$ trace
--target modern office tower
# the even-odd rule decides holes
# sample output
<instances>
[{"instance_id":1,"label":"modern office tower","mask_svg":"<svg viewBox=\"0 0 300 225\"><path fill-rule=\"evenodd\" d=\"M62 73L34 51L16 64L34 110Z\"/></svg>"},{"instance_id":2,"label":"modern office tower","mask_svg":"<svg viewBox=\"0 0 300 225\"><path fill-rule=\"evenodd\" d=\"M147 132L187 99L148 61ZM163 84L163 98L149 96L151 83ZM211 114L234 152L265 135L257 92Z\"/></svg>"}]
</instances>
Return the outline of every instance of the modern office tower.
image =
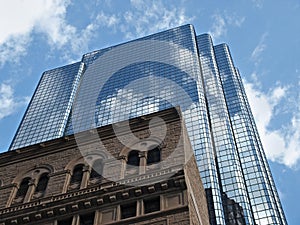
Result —
<instances>
[{"instance_id":1,"label":"modern office tower","mask_svg":"<svg viewBox=\"0 0 300 225\"><path fill-rule=\"evenodd\" d=\"M51 70L44 73L11 145L10 150L42 142L87 130L154 112L175 106L180 106L195 155L207 198L211 224L287 224L253 118L238 70L234 65L228 47L224 44L214 46L209 35L205 34L197 36L191 25L185 25L119 45L85 54L80 62Z\"/></svg>"},{"instance_id":2,"label":"modern office tower","mask_svg":"<svg viewBox=\"0 0 300 225\"><path fill-rule=\"evenodd\" d=\"M109 224L164 225L173 224L183 225L198 224L209 225L209 219L205 194L191 145L179 109L171 108L165 110L132 119L128 122L136 139L128 145L122 144L119 139L128 135L126 131L116 136L114 132L114 125L123 130L126 123L113 124L101 127L91 131L84 131L76 135L70 135L26 147L0 154L0 208L0 225L16 225L20 224L37 225L94 225ZM160 139L160 132L154 133L154 129L167 131L164 139ZM81 145L78 149L77 140L78 136L82 138ZM99 146L99 136L104 144ZM162 120L154 120L157 116Z\"/></svg>"}]
</instances>

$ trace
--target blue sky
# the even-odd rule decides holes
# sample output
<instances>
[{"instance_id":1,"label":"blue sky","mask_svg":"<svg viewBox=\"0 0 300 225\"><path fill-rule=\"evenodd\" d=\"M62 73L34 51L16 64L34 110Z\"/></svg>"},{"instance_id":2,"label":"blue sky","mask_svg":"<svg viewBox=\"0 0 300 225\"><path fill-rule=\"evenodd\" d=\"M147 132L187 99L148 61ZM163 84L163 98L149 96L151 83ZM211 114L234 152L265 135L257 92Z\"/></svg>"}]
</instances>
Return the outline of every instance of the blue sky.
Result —
<instances>
[{"instance_id":1,"label":"blue sky","mask_svg":"<svg viewBox=\"0 0 300 225\"><path fill-rule=\"evenodd\" d=\"M300 220L299 207L300 197L299 193L300 179L300 1L296 0L274 1L268 0L212 1L192 0L160 0L154 1L130 0L25 0L1 1L0 15L0 152L6 151L10 143L43 71L80 60L82 54L187 23L193 24L198 34L210 32L216 45L225 41L230 47L235 64L240 70L252 109L283 205L289 224L298 225Z\"/></svg>"}]
</instances>

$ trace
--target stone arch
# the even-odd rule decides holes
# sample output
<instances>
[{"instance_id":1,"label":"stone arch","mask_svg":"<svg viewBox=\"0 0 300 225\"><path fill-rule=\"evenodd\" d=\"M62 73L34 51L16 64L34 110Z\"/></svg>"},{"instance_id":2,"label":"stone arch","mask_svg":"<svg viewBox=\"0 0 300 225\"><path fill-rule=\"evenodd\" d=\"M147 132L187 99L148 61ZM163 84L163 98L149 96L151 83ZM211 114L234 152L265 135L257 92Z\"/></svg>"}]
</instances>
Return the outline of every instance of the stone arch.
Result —
<instances>
[{"instance_id":1,"label":"stone arch","mask_svg":"<svg viewBox=\"0 0 300 225\"><path fill-rule=\"evenodd\" d=\"M163 144L163 140L159 138L155 137L152 137L147 139L134 142L130 145L123 148L120 153L119 157L122 161L121 178L125 178L123 177L128 176L139 174L144 174L148 168L146 168L147 166L147 155L148 151L152 149L157 147L160 149ZM131 154L129 154L133 152L138 152L138 157L141 159L137 161L139 165L130 165L134 163L129 163ZM158 166L152 166L154 168Z\"/></svg>"},{"instance_id":2,"label":"stone arch","mask_svg":"<svg viewBox=\"0 0 300 225\"><path fill-rule=\"evenodd\" d=\"M83 156L79 156L81 157L78 157L72 160L65 166L65 170L72 172L75 166L79 164L80 164L86 165L85 158Z\"/></svg>"},{"instance_id":3,"label":"stone arch","mask_svg":"<svg viewBox=\"0 0 300 225\"><path fill-rule=\"evenodd\" d=\"M101 160L102 160L104 164L105 162L108 158L108 155L104 153L106 152L100 151L94 151L90 152L88 154L84 155L85 160L91 167L96 162L94 161Z\"/></svg>"},{"instance_id":4,"label":"stone arch","mask_svg":"<svg viewBox=\"0 0 300 225\"><path fill-rule=\"evenodd\" d=\"M65 167L65 171L69 172L68 173L65 182L63 190L63 193L68 192L66 191L74 190L82 188L82 182L79 183L81 184L72 184L72 178L74 170L75 168L76 170L76 166L82 165L82 170L86 167L86 163L84 157L82 156L75 158L68 163ZM83 174L83 171L82 172Z\"/></svg>"},{"instance_id":5,"label":"stone arch","mask_svg":"<svg viewBox=\"0 0 300 225\"><path fill-rule=\"evenodd\" d=\"M15 203L17 204L25 202L29 202L32 198L33 197L36 190L36 187L42 175L43 176L48 175L54 172L54 170L52 166L48 164L44 164L40 165L36 165L28 169L27 171L16 176L13 181L14 186L13 190L9 199L8 205L14 204ZM39 193L39 195L36 195L35 198L43 197L44 193ZM47 185L45 188L44 186L44 191L46 191Z\"/></svg>"},{"instance_id":6,"label":"stone arch","mask_svg":"<svg viewBox=\"0 0 300 225\"><path fill-rule=\"evenodd\" d=\"M22 181L24 177L29 177L33 180L38 180L42 174L46 173L50 174L54 172L54 170L52 166L48 164L43 164L41 165L36 165L27 170L25 173L21 173L16 176L12 182L14 184L18 184Z\"/></svg>"},{"instance_id":7,"label":"stone arch","mask_svg":"<svg viewBox=\"0 0 300 225\"><path fill-rule=\"evenodd\" d=\"M119 158L126 157L126 159L128 155L131 150L136 150L144 152L148 151L150 146L158 146L162 145L163 142L164 141L159 138L155 137L150 138L152 139L141 140L137 142L134 142L128 146L126 146L121 150L119 156L121 157Z\"/></svg>"}]
</instances>

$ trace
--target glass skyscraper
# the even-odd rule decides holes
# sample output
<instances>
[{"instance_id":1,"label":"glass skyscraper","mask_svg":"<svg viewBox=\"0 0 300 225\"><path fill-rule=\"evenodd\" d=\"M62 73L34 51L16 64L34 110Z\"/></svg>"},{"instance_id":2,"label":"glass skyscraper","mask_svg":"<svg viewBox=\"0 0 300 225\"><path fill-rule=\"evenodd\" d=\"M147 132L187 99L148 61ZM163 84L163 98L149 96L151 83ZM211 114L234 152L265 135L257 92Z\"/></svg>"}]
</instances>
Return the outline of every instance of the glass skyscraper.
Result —
<instances>
[{"instance_id":1,"label":"glass skyscraper","mask_svg":"<svg viewBox=\"0 0 300 225\"><path fill-rule=\"evenodd\" d=\"M214 45L209 34L197 35L191 25L182 26L118 45L85 54L79 62L44 72L10 147L12 150L102 126L126 120L175 106L180 106L197 161L200 173L206 192L211 224L229 225L234 224L287 224L268 164L247 99L238 69L234 65L227 44Z\"/></svg>"}]
</instances>

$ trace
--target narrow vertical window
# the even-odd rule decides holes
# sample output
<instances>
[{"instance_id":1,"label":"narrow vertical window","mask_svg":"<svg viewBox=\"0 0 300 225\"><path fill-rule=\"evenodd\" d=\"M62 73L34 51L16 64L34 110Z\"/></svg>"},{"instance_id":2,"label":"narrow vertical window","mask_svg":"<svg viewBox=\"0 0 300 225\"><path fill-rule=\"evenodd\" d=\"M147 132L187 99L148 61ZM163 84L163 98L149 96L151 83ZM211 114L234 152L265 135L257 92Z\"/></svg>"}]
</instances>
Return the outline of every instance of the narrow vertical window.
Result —
<instances>
[{"instance_id":1,"label":"narrow vertical window","mask_svg":"<svg viewBox=\"0 0 300 225\"><path fill-rule=\"evenodd\" d=\"M44 196L46 191L49 179L48 173L45 173L41 175L35 190L35 192L33 196L33 198L40 198Z\"/></svg>"},{"instance_id":2,"label":"narrow vertical window","mask_svg":"<svg viewBox=\"0 0 300 225\"><path fill-rule=\"evenodd\" d=\"M24 178L20 184L18 190L14 199L13 204L16 203L22 203L27 193L29 186L29 181L32 179L28 177L26 178Z\"/></svg>"},{"instance_id":3,"label":"narrow vertical window","mask_svg":"<svg viewBox=\"0 0 300 225\"><path fill-rule=\"evenodd\" d=\"M136 150L132 150L128 155L128 157L127 164L130 165L135 166L139 166L140 162L139 153L140 152Z\"/></svg>"},{"instance_id":4,"label":"narrow vertical window","mask_svg":"<svg viewBox=\"0 0 300 225\"><path fill-rule=\"evenodd\" d=\"M90 181L93 183L101 182L103 177L102 175L103 171L103 163L101 159L97 159L99 160L96 160L93 164L90 176Z\"/></svg>"},{"instance_id":5,"label":"narrow vertical window","mask_svg":"<svg viewBox=\"0 0 300 225\"><path fill-rule=\"evenodd\" d=\"M140 158L139 157L139 151L135 150L132 150L128 155L127 160L126 175L135 175L139 173Z\"/></svg>"},{"instance_id":6,"label":"narrow vertical window","mask_svg":"<svg viewBox=\"0 0 300 225\"><path fill-rule=\"evenodd\" d=\"M76 189L80 189L81 183L83 176L83 167L84 165L82 164L80 164L74 167L73 171L69 187L69 189L73 190Z\"/></svg>"},{"instance_id":7,"label":"narrow vertical window","mask_svg":"<svg viewBox=\"0 0 300 225\"><path fill-rule=\"evenodd\" d=\"M161 152L159 148L160 147L156 147L148 151L147 156L147 165L154 164L152 163L157 163L161 161Z\"/></svg>"}]
</instances>

